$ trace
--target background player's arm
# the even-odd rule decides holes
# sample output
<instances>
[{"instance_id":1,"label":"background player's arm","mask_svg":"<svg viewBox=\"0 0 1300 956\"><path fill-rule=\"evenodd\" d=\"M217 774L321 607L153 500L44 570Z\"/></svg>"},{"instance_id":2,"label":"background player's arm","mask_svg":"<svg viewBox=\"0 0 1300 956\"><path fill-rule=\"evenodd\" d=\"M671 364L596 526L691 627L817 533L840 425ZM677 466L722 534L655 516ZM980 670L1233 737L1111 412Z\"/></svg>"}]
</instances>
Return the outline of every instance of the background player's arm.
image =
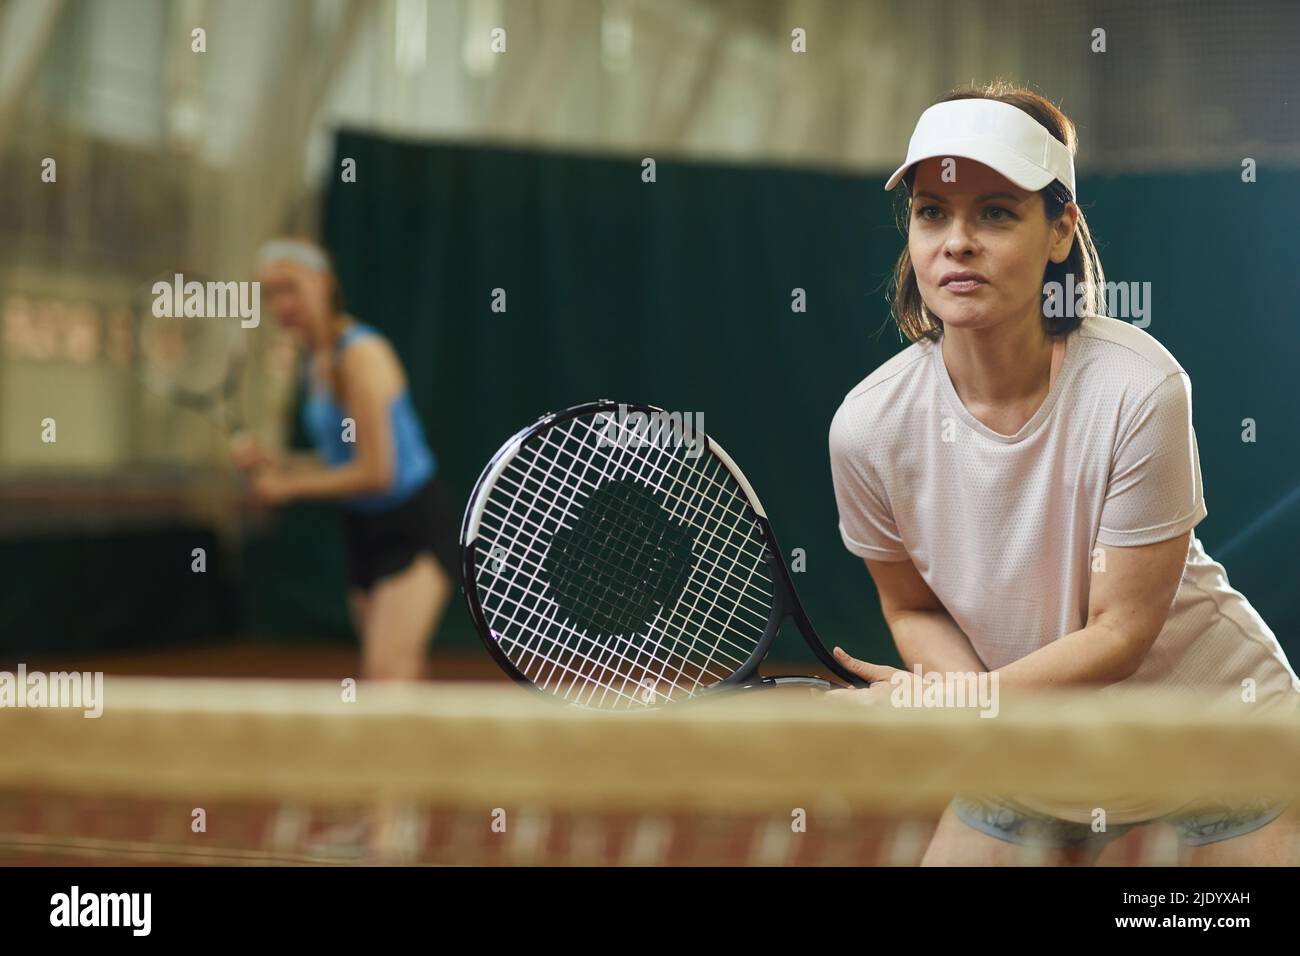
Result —
<instances>
[{"instance_id":1,"label":"background player's arm","mask_svg":"<svg viewBox=\"0 0 1300 956\"><path fill-rule=\"evenodd\" d=\"M301 498L326 499L381 492L391 485L395 466L394 438L388 409L402 388L403 380L394 356L381 342L362 340L344 352L341 368L347 411L355 423L356 454L348 464L332 467L306 464L292 469L278 469L269 476L259 479L267 498L282 500Z\"/></svg>"},{"instance_id":2,"label":"background player's arm","mask_svg":"<svg viewBox=\"0 0 1300 956\"><path fill-rule=\"evenodd\" d=\"M320 466L320 458L315 452L297 451L269 448L253 435L241 434L232 441L232 459L236 467L244 471L255 471L265 468L275 468L287 471L296 471Z\"/></svg>"},{"instance_id":3,"label":"background player's arm","mask_svg":"<svg viewBox=\"0 0 1300 956\"><path fill-rule=\"evenodd\" d=\"M963 672L979 672L987 670L966 636L956 624L910 560L884 562L867 559L865 562L879 593L881 609L906 668L911 670L919 663L925 671Z\"/></svg>"}]
</instances>

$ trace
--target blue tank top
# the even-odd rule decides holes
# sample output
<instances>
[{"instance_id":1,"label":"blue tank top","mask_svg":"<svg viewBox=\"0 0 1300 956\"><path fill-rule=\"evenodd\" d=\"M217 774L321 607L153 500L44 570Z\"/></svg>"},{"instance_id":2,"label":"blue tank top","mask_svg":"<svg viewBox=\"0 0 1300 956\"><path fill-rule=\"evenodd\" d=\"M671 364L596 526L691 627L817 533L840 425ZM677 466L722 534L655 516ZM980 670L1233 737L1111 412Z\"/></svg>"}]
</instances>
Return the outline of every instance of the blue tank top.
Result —
<instances>
[{"instance_id":1,"label":"blue tank top","mask_svg":"<svg viewBox=\"0 0 1300 956\"><path fill-rule=\"evenodd\" d=\"M426 440L407 387L390 403L389 414L394 446L395 466L391 485L384 492L353 496L345 500L345 507L362 512L383 512L404 503L436 473L437 461ZM344 441L343 419L349 417L347 411L338 404L327 384L315 381L310 362L305 365L303 378L304 396L302 412L303 424L326 466L335 467L349 463L355 457L355 442ZM336 347L336 357L361 338L380 335L379 331L360 323L354 323L341 335Z\"/></svg>"}]
</instances>

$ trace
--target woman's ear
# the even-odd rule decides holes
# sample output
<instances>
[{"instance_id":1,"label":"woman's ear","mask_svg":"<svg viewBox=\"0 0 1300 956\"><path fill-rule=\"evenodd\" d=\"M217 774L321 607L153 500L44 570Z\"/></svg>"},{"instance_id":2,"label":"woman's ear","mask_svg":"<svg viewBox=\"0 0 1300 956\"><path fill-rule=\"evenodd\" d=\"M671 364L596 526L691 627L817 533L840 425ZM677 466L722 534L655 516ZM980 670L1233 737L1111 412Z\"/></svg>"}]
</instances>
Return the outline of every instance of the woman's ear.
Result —
<instances>
[{"instance_id":1,"label":"woman's ear","mask_svg":"<svg viewBox=\"0 0 1300 956\"><path fill-rule=\"evenodd\" d=\"M1066 261L1073 244L1075 235L1075 228L1079 215L1078 207L1073 201L1066 204L1061 215L1051 223L1052 241L1049 253L1049 258L1052 262L1060 264Z\"/></svg>"}]
</instances>

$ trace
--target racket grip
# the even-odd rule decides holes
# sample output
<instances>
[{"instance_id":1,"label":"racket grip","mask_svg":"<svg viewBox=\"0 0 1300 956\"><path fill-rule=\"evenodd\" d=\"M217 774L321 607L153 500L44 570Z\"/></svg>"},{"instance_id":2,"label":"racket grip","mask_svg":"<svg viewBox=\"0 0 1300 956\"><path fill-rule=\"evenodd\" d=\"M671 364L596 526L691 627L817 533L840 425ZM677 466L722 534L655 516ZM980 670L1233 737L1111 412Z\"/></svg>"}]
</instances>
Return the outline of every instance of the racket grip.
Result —
<instances>
[{"instance_id":1,"label":"racket grip","mask_svg":"<svg viewBox=\"0 0 1300 956\"><path fill-rule=\"evenodd\" d=\"M791 686L800 686L824 690L829 690L839 686L829 681L821 678L806 676L781 676L777 677L765 677L752 686L776 687Z\"/></svg>"}]
</instances>

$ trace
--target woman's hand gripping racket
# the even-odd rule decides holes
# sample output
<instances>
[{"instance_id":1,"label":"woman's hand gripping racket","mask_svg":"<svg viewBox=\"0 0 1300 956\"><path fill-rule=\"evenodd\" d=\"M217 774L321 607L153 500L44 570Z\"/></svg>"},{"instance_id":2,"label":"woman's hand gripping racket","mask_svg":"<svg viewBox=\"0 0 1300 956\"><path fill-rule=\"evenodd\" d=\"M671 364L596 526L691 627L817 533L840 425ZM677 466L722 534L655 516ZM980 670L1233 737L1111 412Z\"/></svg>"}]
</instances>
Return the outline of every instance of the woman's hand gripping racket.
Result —
<instances>
[{"instance_id":1,"label":"woman's hand gripping racket","mask_svg":"<svg viewBox=\"0 0 1300 956\"><path fill-rule=\"evenodd\" d=\"M599 401L547 415L510 439L489 462L471 494L460 536L464 586L472 620L493 658L511 677L579 705L602 708L640 708L686 698L720 687L835 686L821 677L760 677L759 668L786 617L792 618L819 663L851 686L867 686L827 652L804 612L759 499L738 467L718 444L700 433L689 444L637 428L630 413L664 416L661 409Z\"/></svg>"}]
</instances>

